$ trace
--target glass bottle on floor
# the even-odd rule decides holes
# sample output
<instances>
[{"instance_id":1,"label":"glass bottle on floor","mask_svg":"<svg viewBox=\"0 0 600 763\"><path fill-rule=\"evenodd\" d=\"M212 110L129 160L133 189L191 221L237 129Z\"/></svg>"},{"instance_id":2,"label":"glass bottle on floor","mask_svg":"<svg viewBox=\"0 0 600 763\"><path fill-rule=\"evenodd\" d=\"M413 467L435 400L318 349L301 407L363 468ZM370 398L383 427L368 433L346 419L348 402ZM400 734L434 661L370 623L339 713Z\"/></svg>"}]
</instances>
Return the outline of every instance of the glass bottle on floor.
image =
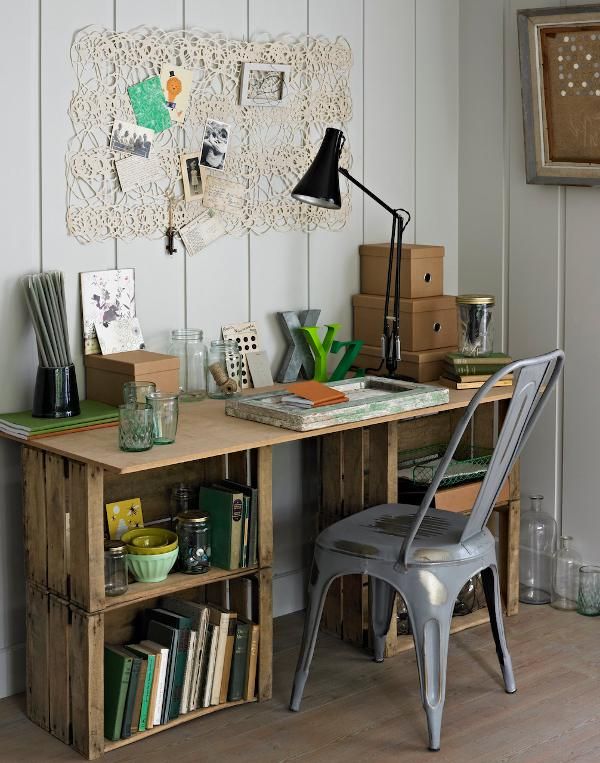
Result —
<instances>
[{"instance_id":1,"label":"glass bottle on floor","mask_svg":"<svg viewBox=\"0 0 600 763\"><path fill-rule=\"evenodd\" d=\"M535 604L546 604L551 602L553 559L556 549L557 526L553 518L542 510L543 495L530 496L530 509L521 515L520 536L520 571L519 600L524 603Z\"/></svg>"},{"instance_id":2,"label":"glass bottle on floor","mask_svg":"<svg viewBox=\"0 0 600 763\"><path fill-rule=\"evenodd\" d=\"M553 572L552 598L551 604L554 608L564 610L576 610L579 584L579 570L583 563L582 557L573 546L573 538L569 536L560 536L559 547L554 557Z\"/></svg>"}]
</instances>

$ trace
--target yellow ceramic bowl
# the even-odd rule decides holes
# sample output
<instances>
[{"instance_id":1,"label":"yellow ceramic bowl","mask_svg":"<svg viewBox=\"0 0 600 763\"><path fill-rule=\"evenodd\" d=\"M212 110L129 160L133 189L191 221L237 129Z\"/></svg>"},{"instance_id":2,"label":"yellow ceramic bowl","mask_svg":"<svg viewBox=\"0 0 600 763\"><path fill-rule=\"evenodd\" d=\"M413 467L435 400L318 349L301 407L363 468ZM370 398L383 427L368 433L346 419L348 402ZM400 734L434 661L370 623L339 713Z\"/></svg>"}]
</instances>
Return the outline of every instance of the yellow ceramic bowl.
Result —
<instances>
[{"instance_id":1,"label":"yellow ceramic bowl","mask_svg":"<svg viewBox=\"0 0 600 763\"><path fill-rule=\"evenodd\" d=\"M136 529L128 531L122 535L121 539L127 546L127 553L135 555L155 555L168 553L177 548L178 544L176 532L160 528L136 528Z\"/></svg>"}]
</instances>

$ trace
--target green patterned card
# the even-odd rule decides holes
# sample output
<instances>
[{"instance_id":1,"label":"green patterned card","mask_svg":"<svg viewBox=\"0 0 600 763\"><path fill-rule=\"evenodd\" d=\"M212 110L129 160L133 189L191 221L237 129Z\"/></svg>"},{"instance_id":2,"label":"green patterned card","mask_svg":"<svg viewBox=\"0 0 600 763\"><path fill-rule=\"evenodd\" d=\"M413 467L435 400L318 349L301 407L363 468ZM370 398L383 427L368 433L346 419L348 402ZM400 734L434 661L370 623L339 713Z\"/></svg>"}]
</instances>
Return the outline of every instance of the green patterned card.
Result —
<instances>
[{"instance_id":1,"label":"green patterned card","mask_svg":"<svg viewBox=\"0 0 600 763\"><path fill-rule=\"evenodd\" d=\"M129 87L128 92L131 103L138 125L160 132L171 127L171 118L162 89L160 78L155 76Z\"/></svg>"}]
</instances>

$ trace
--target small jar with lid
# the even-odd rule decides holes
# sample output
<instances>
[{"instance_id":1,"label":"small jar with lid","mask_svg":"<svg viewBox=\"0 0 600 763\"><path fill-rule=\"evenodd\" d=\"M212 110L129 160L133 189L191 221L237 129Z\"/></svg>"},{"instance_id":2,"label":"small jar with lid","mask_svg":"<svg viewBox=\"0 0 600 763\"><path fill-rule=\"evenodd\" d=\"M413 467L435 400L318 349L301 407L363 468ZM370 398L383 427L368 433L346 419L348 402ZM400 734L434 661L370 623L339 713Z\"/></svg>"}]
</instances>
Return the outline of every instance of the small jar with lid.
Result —
<instances>
[{"instance_id":1,"label":"small jar with lid","mask_svg":"<svg viewBox=\"0 0 600 763\"><path fill-rule=\"evenodd\" d=\"M211 529L210 518L208 514L199 512L185 512L177 516L177 529L179 553L178 558L180 571L189 574L201 574L207 572L210 567L211 549Z\"/></svg>"},{"instance_id":2,"label":"small jar with lid","mask_svg":"<svg viewBox=\"0 0 600 763\"><path fill-rule=\"evenodd\" d=\"M495 304L495 298L491 295L466 294L457 297L458 328L458 351L461 355L470 356L484 356L493 353L494 328L493 321L493 308Z\"/></svg>"},{"instance_id":3,"label":"small jar with lid","mask_svg":"<svg viewBox=\"0 0 600 763\"><path fill-rule=\"evenodd\" d=\"M179 483L171 489L171 529L176 531L176 518L181 514L195 511L198 505L198 488L194 485L183 483Z\"/></svg>"},{"instance_id":4,"label":"small jar with lid","mask_svg":"<svg viewBox=\"0 0 600 763\"><path fill-rule=\"evenodd\" d=\"M239 395L241 387L242 357L237 343L232 340L212 340L208 357L208 397L220 399Z\"/></svg>"},{"instance_id":5,"label":"small jar with lid","mask_svg":"<svg viewBox=\"0 0 600 763\"><path fill-rule=\"evenodd\" d=\"M125 593L128 589L127 554L126 546L121 540L104 540L104 547L105 592L106 596L117 596Z\"/></svg>"}]
</instances>

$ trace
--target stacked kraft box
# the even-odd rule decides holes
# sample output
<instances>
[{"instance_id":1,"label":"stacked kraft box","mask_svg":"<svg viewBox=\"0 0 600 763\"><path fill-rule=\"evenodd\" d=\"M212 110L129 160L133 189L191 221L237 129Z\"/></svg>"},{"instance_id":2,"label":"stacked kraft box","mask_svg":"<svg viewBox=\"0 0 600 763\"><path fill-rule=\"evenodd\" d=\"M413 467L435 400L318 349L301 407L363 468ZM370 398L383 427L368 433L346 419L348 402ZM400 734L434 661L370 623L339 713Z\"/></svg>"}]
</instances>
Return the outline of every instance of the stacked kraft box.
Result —
<instances>
[{"instance_id":1,"label":"stacked kraft box","mask_svg":"<svg viewBox=\"0 0 600 763\"><path fill-rule=\"evenodd\" d=\"M419 244L404 244L402 250L400 284L400 326L401 360L397 369L399 375L411 377L419 382L436 381L442 373L444 357L447 353L456 351L457 335L456 297L443 294L443 247ZM353 296L354 339L365 341L356 363L360 368L376 369L381 361L381 345L389 253L389 244L367 244L359 246L361 293ZM396 289L393 282L389 312L393 313L393 297ZM386 374L385 363L377 373ZM393 268L395 272L395 254Z\"/></svg>"}]
</instances>

